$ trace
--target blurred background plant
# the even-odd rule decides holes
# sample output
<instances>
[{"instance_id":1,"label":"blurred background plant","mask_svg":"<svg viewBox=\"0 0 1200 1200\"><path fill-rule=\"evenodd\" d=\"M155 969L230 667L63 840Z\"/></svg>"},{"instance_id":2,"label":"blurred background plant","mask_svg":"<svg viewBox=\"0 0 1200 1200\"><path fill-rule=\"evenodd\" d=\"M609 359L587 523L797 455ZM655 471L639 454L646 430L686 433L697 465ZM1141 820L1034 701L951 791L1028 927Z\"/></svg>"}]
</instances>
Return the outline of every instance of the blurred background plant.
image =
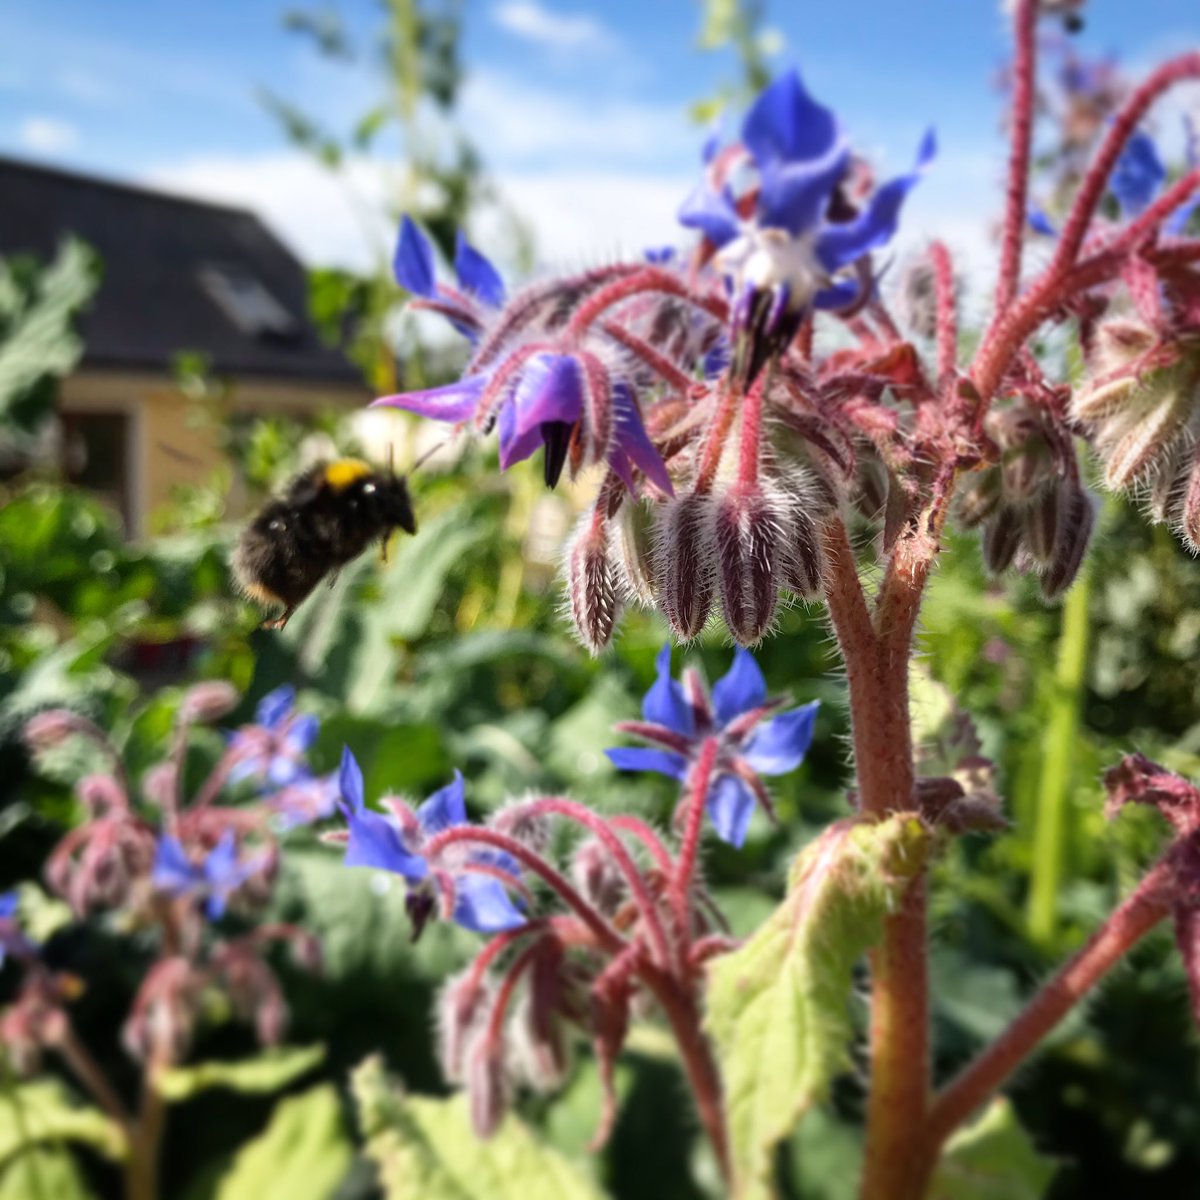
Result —
<instances>
[{"instance_id":1,"label":"blurred background plant","mask_svg":"<svg viewBox=\"0 0 1200 1200\"><path fill-rule=\"evenodd\" d=\"M334 413L308 422L222 415L223 382L196 356L179 360L176 380L203 420L217 423L227 463L208 483L179 491L155 538L130 543L107 505L61 479L52 445L53 390L81 352L71 319L88 301L98 266L83 246L68 243L53 263L0 265L0 578L0 890L21 883L21 922L55 970L87 982L72 1019L127 1089L132 1071L118 1046L119 1022L141 980L124 939L96 919L74 920L35 886L56 843L88 816L64 774L34 772L19 731L32 715L62 706L123 738L125 769L137 781L161 756L180 705L198 681L227 680L244 695L234 721L285 682L322 724L308 756L317 776L333 771L344 742L354 745L371 793L428 794L460 766L478 812L526 789L564 790L602 809L615 804L657 821L670 810L670 786L615 774L601 755L611 724L635 713L664 634L652 618L634 613L604 660L588 659L559 620L558 547L571 521L570 498L545 495L533 470L499 477L477 450L430 464L414 485L422 529L381 564L368 555L315 595L281 635L257 630L258 614L230 597L226 562L232 531L224 501L235 481L250 504L328 448L374 450L390 439L411 462L417 435ZM948 876L933 991L947 1070L1002 1028L1052 963L1078 944L1152 854L1161 834L1147 813L1105 823L1099 769L1132 747L1186 775L1200 776L1200 570L1163 528L1148 528L1128 501L1109 499L1088 573L1061 606L1046 606L1032 582L1001 585L987 575L973 539L954 537L928 599L923 633L931 736L952 700L975 717L986 753L996 759L1013 826L998 838L961 840L940 868ZM440 923L411 945L400 890L382 890L300 829L293 833L261 921L308 929L324 947L321 974L281 967L295 1046L327 1045L324 1059L274 1073L246 1027L223 1021L199 1026L194 1057L229 1068L212 1083L180 1086L184 1115L165 1131L162 1195L235 1198L228 1177L264 1196L315 1196L312 1172L336 1162L339 1198L378 1194L376 1169L356 1150L346 1078L375 1051L415 1096L401 1101L371 1065L354 1077L360 1125L391 1195L406 1196L396 1130L419 1127L435 1142L453 1122L429 1097L445 1094L427 1035L434 988L472 954L473 936ZM1199 1065L1182 972L1160 933L1020 1077L1013 1100L1041 1150L1058 1162L1051 1197L1191 1195L1200 1165ZM357 46L329 11L289 13L287 28L348 73L369 72L381 96L348 131L333 131L288 98L263 94L288 138L345 180L347 155L376 152L393 208L416 213L446 254L489 193L482 158L454 123L463 14L460 4L387 0L375 43ZM744 852L714 848L705 868L736 933L752 929L781 895L787 863L822 824L846 811L842 697L822 620L795 608L758 655L771 686L825 701L806 767L778 785L779 829L755 824ZM602 1104L595 1064L583 1055L562 1098L524 1101L522 1115L546 1146L579 1163L611 1196L685 1198L714 1194L711 1168L697 1152L674 1064L648 1028L617 1077L623 1104L611 1143L598 1161L584 1154ZM0 1196L112 1194L113 1130L78 1108L53 1056L36 1083L17 1083L7 1068L0 1097ZM438 382L450 365L398 317L388 244L379 243L373 272L313 271L312 315L330 340L347 347L372 392ZM806 1120L778 1168L782 1195L822 1200L853 1196L861 1090L847 1079L828 1108ZM1100 130L1122 87L1114 65L1082 61L1064 50L1061 96L1047 97L1046 207ZM700 45L731 54L732 83L695 107L704 124L763 84L773 43L760 4L707 0ZM694 649L712 679L723 670L727 651L711 636ZM508 260L529 263L531 238L512 216ZM22 972L11 954L0 976L5 1001L17 997ZM381 138L391 125L403 136L404 164L390 163ZM238 1152L256 1134L267 1149Z\"/></svg>"}]
</instances>

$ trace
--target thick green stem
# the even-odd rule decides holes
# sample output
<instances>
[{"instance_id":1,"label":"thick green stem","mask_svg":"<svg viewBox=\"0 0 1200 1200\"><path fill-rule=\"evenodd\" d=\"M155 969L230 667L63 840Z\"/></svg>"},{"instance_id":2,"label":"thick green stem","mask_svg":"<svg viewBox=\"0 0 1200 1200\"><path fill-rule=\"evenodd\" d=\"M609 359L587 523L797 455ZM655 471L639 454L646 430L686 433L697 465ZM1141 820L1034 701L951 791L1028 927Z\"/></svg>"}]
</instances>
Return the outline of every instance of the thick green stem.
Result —
<instances>
[{"instance_id":1,"label":"thick green stem","mask_svg":"<svg viewBox=\"0 0 1200 1200\"><path fill-rule=\"evenodd\" d=\"M1042 762L1033 840L1033 852L1028 909L1028 928L1033 941L1045 947L1053 942L1065 854L1067 815L1087 664L1089 621L1089 587L1085 573L1073 587L1065 602L1053 688L1042 741Z\"/></svg>"}]
</instances>

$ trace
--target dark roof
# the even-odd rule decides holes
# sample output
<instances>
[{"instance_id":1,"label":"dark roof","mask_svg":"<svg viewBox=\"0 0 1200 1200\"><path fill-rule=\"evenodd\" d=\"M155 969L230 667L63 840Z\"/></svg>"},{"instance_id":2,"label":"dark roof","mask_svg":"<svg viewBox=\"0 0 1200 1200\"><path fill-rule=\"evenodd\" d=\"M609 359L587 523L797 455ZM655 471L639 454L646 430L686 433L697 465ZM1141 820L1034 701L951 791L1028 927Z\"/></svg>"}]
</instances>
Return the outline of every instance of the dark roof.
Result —
<instances>
[{"instance_id":1,"label":"dark roof","mask_svg":"<svg viewBox=\"0 0 1200 1200\"><path fill-rule=\"evenodd\" d=\"M352 383L361 379L342 353L322 343L307 313L307 285L303 265L253 213L0 157L0 256L27 253L50 257L66 234L76 234L102 256L103 281L82 322L86 365L166 369L177 352L192 351L207 354L218 373Z\"/></svg>"}]
</instances>

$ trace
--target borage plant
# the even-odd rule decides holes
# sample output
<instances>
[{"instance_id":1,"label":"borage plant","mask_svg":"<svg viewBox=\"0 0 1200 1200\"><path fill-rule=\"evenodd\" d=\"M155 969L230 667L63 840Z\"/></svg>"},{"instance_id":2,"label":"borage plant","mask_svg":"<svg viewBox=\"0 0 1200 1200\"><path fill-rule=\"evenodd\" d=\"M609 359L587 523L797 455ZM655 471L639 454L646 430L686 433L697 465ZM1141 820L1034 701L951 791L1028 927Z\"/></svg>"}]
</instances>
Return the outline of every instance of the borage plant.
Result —
<instances>
[{"instance_id":1,"label":"borage plant","mask_svg":"<svg viewBox=\"0 0 1200 1200\"><path fill-rule=\"evenodd\" d=\"M445 314L472 344L459 382L378 401L498 438L503 469L542 451L546 483L594 464L601 482L566 551L567 595L580 640L596 653L612 638L624 602L656 607L680 641L695 638L718 610L735 642L749 646L770 633L781 595L824 601L846 670L853 735L853 810L800 854L782 907L742 946L725 936L696 869L706 812L719 836L737 844L753 806L770 807L761 776L799 761L812 717L805 709L776 714L747 655L709 695L694 674L676 685L663 662L642 721L626 728L651 746L613 752L618 766L657 770L682 782L671 834L559 798L532 799L482 827L466 824L458 783L416 813L397 805L388 819L366 809L351 761L343 774L350 860L403 874L418 921L437 910L493 937L470 970L446 988L441 1015L448 1075L467 1079L479 1131L493 1130L517 1058L537 1083L562 1073L565 1024L585 1027L607 1072L622 1042L633 1002L657 1004L675 1032L699 1113L730 1191L744 1197L770 1191L773 1150L851 1060L850 998L855 960L869 954L868 1099L861 1195L871 1200L915 1200L929 1191L947 1142L1004 1084L1062 1018L1149 929L1172 913L1196 994L1194 789L1135 759L1110 776L1115 797L1157 803L1177 830L1174 846L999 1038L951 1080L931 1078L927 915L929 866L949 837L1002 823L984 761L967 753L945 774L924 775L911 730L910 670L921 603L958 496L965 524L980 527L990 569L1034 572L1051 600L1072 586L1095 524L1079 446L1095 451L1106 487L1147 494L1152 515L1200 545L1200 246L1192 219L1200 165L1171 182L1142 122L1172 86L1200 77L1200 53L1170 60L1124 98L1067 195L1061 221L1033 212L1048 262L1030 279L1022 274L1030 217L1039 20L1083 5L1016 2L1009 164L993 311L967 362L961 356L954 262L936 240L909 281L908 335L884 304L872 255L895 235L905 198L935 158L933 135L923 139L910 172L879 184L833 114L810 97L795 71L780 76L749 108L737 144L706 148L704 178L680 212L700 243L685 261L663 252L508 292L491 264L461 240L455 286L438 282L429 241L406 219L395 265L416 306ZM535 839L546 817L570 821L586 832L570 872L560 871ZM1087 369L1077 382L1035 340L1050 327L1078 341ZM532 880L549 885L561 908L545 913ZM850 531L867 522L857 554Z\"/></svg>"},{"instance_id":2,"label":"borage plant","mask_svg":"<svg viewBox=\"0 0 1200 1200\"><path fill-rule=\"evenodd\" d=\"M14 1001L0 1014L0 1030L7 1059L20 1074L36 1074L47 1051L54 1055L113 1122L109 1148L124 1161L127 1200L152 1200L158 1193L158 1162L167 1104L207 1086L238 1087L240 1069L252 1091L281 1087L317 1061L320 1049L285 1052L260 1063L184 1065L204 1020L235 1018L252 1023L262 1046L276 1047L286 1030L288 1011L281 984L267 957L273 945L284 944L308 970L320 966L320 948L313 936L294 926L257 920L271 900L279 865L279 834L333 813L337 798L337 779L312 774L305 758L318 729L315 717L294 710L292 689L280 688L261 701L254 722L226 735L224 750L192 796L186 790L191 735L197 726L215 722L232 709L239 698L230 684L209 681L187 689L179 703L165 758L148 769L135 793L119 748L99 726L71 710L47 710L28 721L24 736L35 757L53 755L79 740L102 768L80 778L74 790L85 817L53 849L45 869L46 882L71 910L44 947L23 932L19 892L0 898L0 963L6 952L23 970ZM120 1032L124 1049L140 1069L141 1084L132 1104L76 1028L70 1008L88 986L87 978L57 968L66 933L97 921L127 940L141 979ZM74 1129L90 1128L74 1109Z\"/></svg>"}]
</instances>

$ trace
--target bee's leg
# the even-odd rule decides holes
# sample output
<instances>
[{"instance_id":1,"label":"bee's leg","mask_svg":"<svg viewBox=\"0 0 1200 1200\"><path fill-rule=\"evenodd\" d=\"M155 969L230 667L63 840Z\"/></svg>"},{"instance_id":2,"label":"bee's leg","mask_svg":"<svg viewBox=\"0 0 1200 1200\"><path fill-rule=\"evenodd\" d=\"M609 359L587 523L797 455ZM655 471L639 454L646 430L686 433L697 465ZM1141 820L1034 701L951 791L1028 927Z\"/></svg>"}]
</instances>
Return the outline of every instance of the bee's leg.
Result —
<instances>
[{"instance_id":1,"label":"bee's leg","mask_svg":"<svg viewBox=\"0 0 1200 1200\"><path fill-rule=\"evenodd\" d=\"M388 545L392 530L389 528L384 530L380 540L380 560L383 565L386 565L388 561Z\"/></svg>"},{"instance_id":2,"label":"bee's leg","mask_svg":"<svg viewBox=\"0 0 1200 1200\"><path fill-rule=\"evenodd\" d=\"M329 590L332 590L336 584L340 576L340 568L333 571L330 576L327 586Z\"/></svg>"},{"instance_id":3,"label":"bee's leg","mask_svg":"<svg viewBox=\"0 0 1200 1200\"><path fill-rule=\"evenodd\" d=\"M288 606L280 616L276 618L265 620L262 624L260 628L264 630L281 631L285 628L295 610L294 606Z\"/></svg>"}]
</instances>

